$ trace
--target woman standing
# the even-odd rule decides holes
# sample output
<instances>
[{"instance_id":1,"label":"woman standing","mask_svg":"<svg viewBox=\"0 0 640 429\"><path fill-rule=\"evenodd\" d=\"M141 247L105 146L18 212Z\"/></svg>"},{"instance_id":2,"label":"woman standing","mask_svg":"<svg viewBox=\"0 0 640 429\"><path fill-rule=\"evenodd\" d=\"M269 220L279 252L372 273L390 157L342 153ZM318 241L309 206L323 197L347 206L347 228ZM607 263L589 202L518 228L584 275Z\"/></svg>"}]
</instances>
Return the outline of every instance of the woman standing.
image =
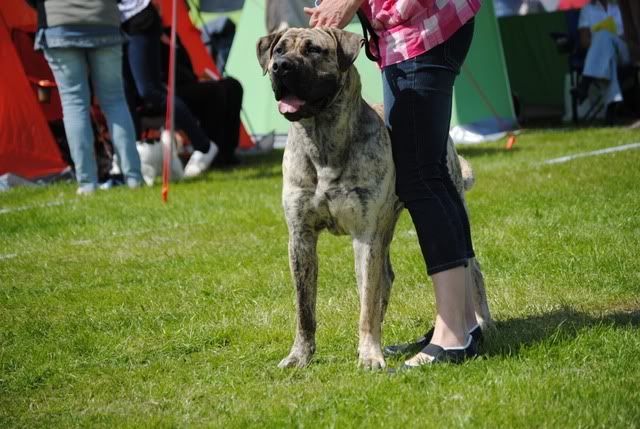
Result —
<instances>
[{"instance_id":1,"label":"woman standing","mask_svg":"<svg viewBox=\"0 0 640 429\"><path fill-rule=\"evenodd\" d=\"M42 49L52 71L61 97L64 126L79 185L77 194L92 194L97 188L97 169L94 152L94 137L90 117L90 79L102 110L106 117L110 133L127 185L133 188L141 186L142 182L140 162L135 143L135 132L124 94L122 78L122 45L124 39L120 31L119 13L116 0L29 0L30 5L38 9L38 31L36 35L35 48Z\"/></svg>"},{"instance_id":2,"label":"woman standing","mask_svg":"<svg viewBox=\"0 0 640 429\"><path fill-rule=\"evenodd\" d=\"M412 217L426 264L434 286L437 314L434 329L424 341L425 348L404 363L407 368L446 361L460 362L477 354L477 344L481 334L465 282L465 269L468 259L474 257L468 218L461 200L450 178L446 164L446 150L451 117L453 84L467 53L473 36L474 18L480 7L480 0L422 0L400 1L378 0L323 0L318 7L304 9L310 17L310 26L345 27L360 7L374 30L378 42L369 47L377 55L383 78L385 122L390 132L396 171L396 192Z\"/></svg>"}]
</instances>

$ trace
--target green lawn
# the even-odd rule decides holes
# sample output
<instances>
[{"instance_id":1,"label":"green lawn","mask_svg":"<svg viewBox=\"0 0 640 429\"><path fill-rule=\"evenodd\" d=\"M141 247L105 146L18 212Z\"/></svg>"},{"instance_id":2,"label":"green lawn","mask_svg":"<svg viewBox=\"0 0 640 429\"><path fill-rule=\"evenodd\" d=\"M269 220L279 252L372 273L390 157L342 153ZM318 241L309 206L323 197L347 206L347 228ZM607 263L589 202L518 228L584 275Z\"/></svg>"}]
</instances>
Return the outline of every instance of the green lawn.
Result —
<instances>
[{"instance_id":1,"label":"green lawn","mask_svg":"<svg viewBox=\"0 0 640 429\"><path fill-rule=\"evenodd\" d=\"M512 152L503 150L504 141L460 148L475 169L477 183L468 196L476 252L482 264L497 330L486 341L483 358L458 366L442 366L400 374L359 371L356 358L358 306L350 241L345 237L321 236L317 352L312 364L304 370L280 370L275 366L290 348L294 326L294 295L287 264L287 234L280 205L281 151L250 159L235 171L214 171L201 180L172 185L169 205L161 204L159 186L140 190L114 189L86 198L76 197L72 183L0 192L0 427L425 427L640 428L640 149L584 158L557 165L542 165L546 159L640 141L640 133L621 129L523 132ZM424 332L434 317L433 295L409 217L405 212L398 225L391 252L397 277L384 329L386 343L408 340Z\"/></svg>"}]
</instances>

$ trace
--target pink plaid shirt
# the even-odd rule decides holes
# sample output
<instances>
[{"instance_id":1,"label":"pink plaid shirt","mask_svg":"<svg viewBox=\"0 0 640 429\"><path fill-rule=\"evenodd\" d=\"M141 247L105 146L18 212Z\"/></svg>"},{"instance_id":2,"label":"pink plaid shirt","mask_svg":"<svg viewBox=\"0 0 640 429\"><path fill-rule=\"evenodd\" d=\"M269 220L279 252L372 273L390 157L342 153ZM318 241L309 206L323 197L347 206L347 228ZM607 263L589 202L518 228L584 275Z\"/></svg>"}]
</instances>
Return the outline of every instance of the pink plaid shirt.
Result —
<instances>
[{"instance_id":1,"label":"pink plaid shirt","mask_svg":"<svg viewBox=\"0 0 640 429\"><path fill-rule=\"evenodd\" d=\"M481 7L481 0L365 0L361 7L379 38L378 43L378 50L371 44L371 50L380 57L379 65L383 67L401 62L419 55L444 42L476 14Z\"/></svg>"}]
</instances>

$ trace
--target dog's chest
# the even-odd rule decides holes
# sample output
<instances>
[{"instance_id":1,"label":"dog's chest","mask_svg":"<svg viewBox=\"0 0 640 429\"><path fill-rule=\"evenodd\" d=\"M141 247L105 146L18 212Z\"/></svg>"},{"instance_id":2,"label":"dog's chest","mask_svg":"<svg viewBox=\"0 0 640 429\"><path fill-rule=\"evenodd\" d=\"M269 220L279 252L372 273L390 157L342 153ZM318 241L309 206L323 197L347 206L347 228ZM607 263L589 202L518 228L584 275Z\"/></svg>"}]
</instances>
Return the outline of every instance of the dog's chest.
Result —
<instances>
[{"instance_id":1,"label":"dog's chest","mask_svg":"<svg viewBox=\"0 0 640 429\"><path fill-rule=\"evenodd\" d=\"M366 215L367 207L366 200L371 191L352 181L344 180L342 176L333 171L325 171L319 170L317 185L310 202L312 209L317 214L318 228L326 227L333 234L348 234L358 227Z\"/></svg>"}]
</instances>

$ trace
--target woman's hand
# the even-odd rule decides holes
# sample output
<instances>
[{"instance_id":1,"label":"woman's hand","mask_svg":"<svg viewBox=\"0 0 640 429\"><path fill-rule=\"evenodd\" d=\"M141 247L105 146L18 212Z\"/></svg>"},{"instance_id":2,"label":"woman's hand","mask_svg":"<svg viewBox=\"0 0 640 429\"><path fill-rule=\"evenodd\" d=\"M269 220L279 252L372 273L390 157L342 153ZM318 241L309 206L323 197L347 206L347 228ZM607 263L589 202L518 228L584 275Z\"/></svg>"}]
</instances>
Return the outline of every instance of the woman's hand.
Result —
<instances>
[{"instance_id":1,"label":"woman's hand","mask_svg":"<svg viewBox=\"0 0 640 429\"><path fill-rule=\"evenodd\" d=\"M365 0L323 0L318 6L313 8L304 7L304 12L310 16L309 27L329 27L344 28L352 19L361 4Z\"/></svg>"}]
</instances>

